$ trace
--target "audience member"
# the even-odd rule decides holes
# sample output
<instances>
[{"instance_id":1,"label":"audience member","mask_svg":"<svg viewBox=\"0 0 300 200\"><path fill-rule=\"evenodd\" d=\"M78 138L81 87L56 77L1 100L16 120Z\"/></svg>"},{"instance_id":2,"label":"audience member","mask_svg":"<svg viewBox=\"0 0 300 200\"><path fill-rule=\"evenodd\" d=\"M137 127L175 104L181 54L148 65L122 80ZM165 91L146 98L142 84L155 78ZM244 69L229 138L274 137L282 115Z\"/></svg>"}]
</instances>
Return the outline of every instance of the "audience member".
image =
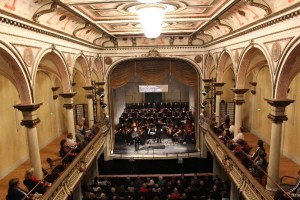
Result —
<instances>
[{"instance_id":1,"label":"audience member","mask_svg":"<svg viewBox=\"0 0 300 200\"><path fill-rule=\"evenodd\" d=\"M265 157L266 157L266 153L265 152L261 152L258 156L259 157L255 163L251 166L249 170L254 176L259 177L263 176L264 174L263 170L264 171L265 171L268 165L268 163Z\"/></svg>"},{"instance_id":2,"label":"audience member","mask_svg":"<svg viewBox=\"0 0 300 200\"><path fill-rule=\"evenodd\" d=\"M9 183L8 194L7 192L6 200L18 200L29 199L33 199L26 193L28 192L26 192L19 187L19 180L18 178L14 178L10 180Z\"/></svg>"},{"instance_id":3,"label":"audience member","mask_svg":"<svg viewBox=\"0 0 300 200\"><path fill-rule=\"evenodd\" d=\"M265 149L263 145L264 145L264 144L262 140L258 140L257 143L257 148L251 157L251 159L255 162L257 161L258 157L258 156L261 152L265 152Z\"/></svg>"},{"instance_id":4,"label":"audience member","mask_svg":"<svg viewBox=\"0 0 300 200\"><path fill-rule=\"evenodd\" d=\"M34 169L35 168L30 168L32 169L26 170L25 174L25 178L23 182L23 183L27 188L29 192L36 193L44 194L45 193L49 185L51 184L47 185L49 184L46 182L45 183L40 181L33 175Z\"/></svg>"}]
</instances>

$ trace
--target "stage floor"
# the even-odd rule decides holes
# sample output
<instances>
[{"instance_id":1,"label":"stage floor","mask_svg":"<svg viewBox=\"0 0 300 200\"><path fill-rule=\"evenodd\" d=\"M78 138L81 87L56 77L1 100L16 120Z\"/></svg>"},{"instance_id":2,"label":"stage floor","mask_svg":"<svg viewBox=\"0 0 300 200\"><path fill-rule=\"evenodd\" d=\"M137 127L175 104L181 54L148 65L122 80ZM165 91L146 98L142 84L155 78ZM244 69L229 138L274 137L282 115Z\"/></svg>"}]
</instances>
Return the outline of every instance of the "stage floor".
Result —
<instances>
[{"instance_id":1,"label":"stage floor","mask_svg":"<svg viewBox=\"0 0 300 200\"><path fill-rule=\"evenodd\" d=\"M193 153L196 151L195 148L195 144L185 143L173 143L171 139L162 139L162 143L156 143L158 142L154 139L148 139L144 145L139 145L138 151L135 151L135 145L133 144L129 145L124 143L125 144L115 144L115 147L113 151L113 154L130 154L128 155L137 154L145 155L149 154L153 155L154 154L174 154L189 153Z\"/></svg>"}]
</instances>

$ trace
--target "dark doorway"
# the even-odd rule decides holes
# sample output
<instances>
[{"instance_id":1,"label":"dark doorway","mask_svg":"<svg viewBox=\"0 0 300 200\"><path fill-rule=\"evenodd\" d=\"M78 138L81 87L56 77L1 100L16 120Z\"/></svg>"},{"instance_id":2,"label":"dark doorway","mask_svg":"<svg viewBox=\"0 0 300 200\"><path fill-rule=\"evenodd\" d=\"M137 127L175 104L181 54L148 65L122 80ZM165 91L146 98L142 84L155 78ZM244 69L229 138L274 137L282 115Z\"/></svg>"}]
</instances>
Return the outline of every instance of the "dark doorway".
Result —
<instances>
[{"instance_id":1,"label":"dark doorway","mask_svg":"<svg viewBox=\"0 0 300 200\"><path fill-rule=\"evenodd\" d=\"M158 103L162 102L162 93L145 93L145 102L153 102Z\"/></svg>"}]
</instances>

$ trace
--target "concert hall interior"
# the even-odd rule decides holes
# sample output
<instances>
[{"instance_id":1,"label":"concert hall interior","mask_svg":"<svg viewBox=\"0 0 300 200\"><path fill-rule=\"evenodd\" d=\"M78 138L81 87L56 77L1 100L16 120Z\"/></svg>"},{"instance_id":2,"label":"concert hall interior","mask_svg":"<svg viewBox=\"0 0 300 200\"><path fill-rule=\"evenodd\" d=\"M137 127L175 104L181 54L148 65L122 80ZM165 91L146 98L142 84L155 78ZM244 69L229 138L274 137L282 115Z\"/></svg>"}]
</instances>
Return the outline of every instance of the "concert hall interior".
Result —
<instances>
[{"instance_id":1,"label":"concert hall interior","mask_svg":"<svg viewBox=\"0 0 300 200\"><path fill-rule=\"evenodd\" d=\"M27 199L61 200L68 199L139 199L155 200L172 199L213 199L217 200L240 199L260 200L279 199L296 199L300 197L300 152L297 148L300 142L299 102L300 68L300 0L83 0L1 0L0 5L0 123L1 130L0 145L0 199L12 200Z\"/></svg>"}]
</instances>

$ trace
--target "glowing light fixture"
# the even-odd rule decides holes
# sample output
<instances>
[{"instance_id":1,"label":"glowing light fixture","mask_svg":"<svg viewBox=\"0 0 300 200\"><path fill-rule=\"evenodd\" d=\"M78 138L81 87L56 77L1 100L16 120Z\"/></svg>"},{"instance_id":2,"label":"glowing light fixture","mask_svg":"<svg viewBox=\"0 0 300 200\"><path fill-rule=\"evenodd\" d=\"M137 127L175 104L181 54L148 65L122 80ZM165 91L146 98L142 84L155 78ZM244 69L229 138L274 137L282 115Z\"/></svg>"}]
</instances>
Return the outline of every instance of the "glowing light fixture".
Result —
<instances>
[{"instance_id":1,"label":"glowing light fixture","mask_svg":"<svg viewBox=\"0 0 300 200\"><path fill-rule=\"evenodd\" d=\"M142 3L148 3L146 4L153 3L157 3L161 1L162 0L137 0Z\"/></svg>"},{"instance_id":2,"label":"glowing light fixture","mask_svg":"<svg viewBox=\"0 0 300 200\"><path fill-rule=\"evenodd\" d=\"M146 4L138 8L138 10L137 10L140 22L143 28L144 33L147 38L158 38L161 32L163 19L164 17L165 10L163 6L161 6L154 4Z\"/></svg>"}]
</instances>

